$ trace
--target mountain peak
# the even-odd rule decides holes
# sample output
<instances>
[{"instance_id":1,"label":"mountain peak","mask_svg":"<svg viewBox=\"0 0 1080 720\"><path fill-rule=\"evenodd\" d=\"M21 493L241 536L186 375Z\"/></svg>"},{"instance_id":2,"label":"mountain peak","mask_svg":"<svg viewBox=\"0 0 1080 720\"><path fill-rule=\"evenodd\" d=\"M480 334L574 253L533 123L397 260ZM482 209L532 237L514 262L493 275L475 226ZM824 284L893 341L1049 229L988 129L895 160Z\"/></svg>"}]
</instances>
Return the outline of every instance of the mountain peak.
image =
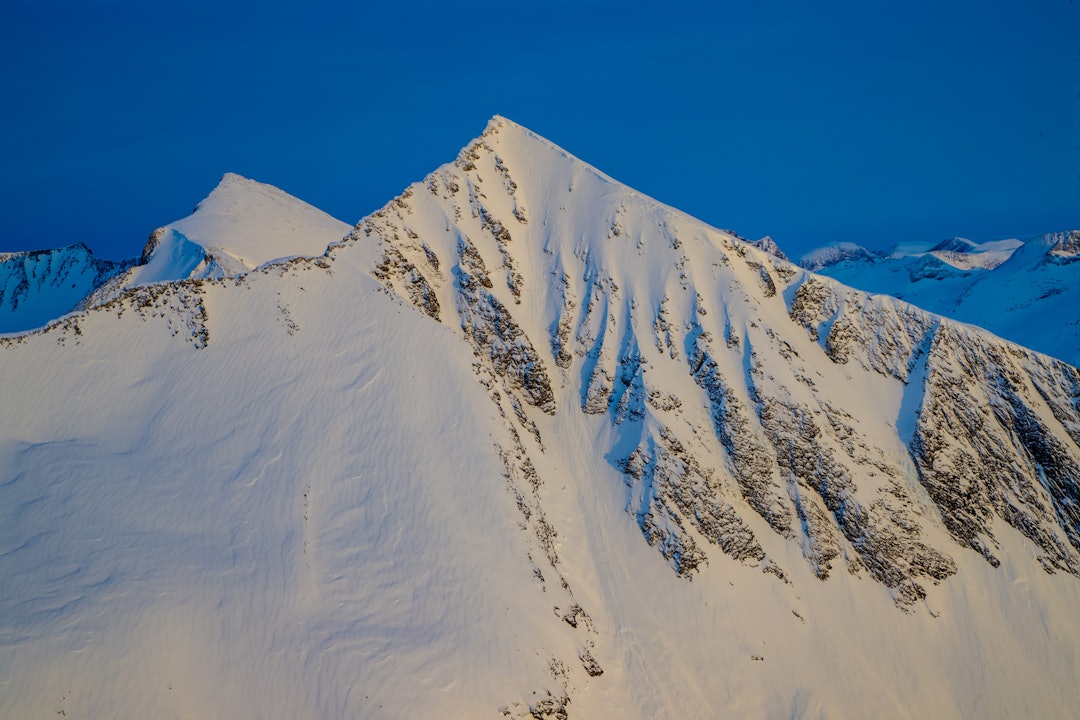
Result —
<instances>
[{"instance_id":1,"label":"mountain peak","mask_svg":"<svg viewBox=\"0 0 1080 720\"><path fill-rule=\"evenodd\" d=\"M595 167L539 134L520 124L501 115L494 115L487 124L483 133L461 151L463 155L472 156L478 151L489 150L499 156L517 154L544 178L559 175L578 173L591 175L605 183L617 185L627 192L641 195L637 191L610 177Z\"/></svg>"},{"instance_id":2,"label":"mountain peak","mask_svg":"<svg viewBox=\"0 0 1080 720\"><path fill-rule=\"evenodd\" d=\"M87 245L80 241L60 248L9 253L0 253L0 333L23 331L41 326L73 310L81 299L100 285L128 268L133 262L114 262L95 258Z\"/></svg>"},{"instance_id":3,"label":"mountain peak","mask_svg":"<svg viewBox=\"0 0 1080 720\"><path fill-rule=\"evenodd\" d=\"M506 127L519 130L527 130L523 126L504 116L499 114L494 114L489 120L485 129L484 134L486 134L490 131L497 131L499 128Z\"/></svg>"},{"instance_id":4,"label":"mountain peak","mask_svg":"<svg viewBox=\"0 0 1080 720\"><path fill-rule=\"evenodd\" d=\"M337 242L349 232L350 226L273 186L255 181L235 173L225 173L210 194L197 205L190 216L156 229L150 236L138 261L129 263L126 272L110 277L91 288L79 303L79 307L88 308L107 302L128 288L195 278L215 278L240 276L260 266L282 258L322 255L330 244Z\"/></svg>"},{"instance_id":5,"label":"mountain peak","mask_svg":"<svg viewBox=\"0 0 1080 720\"><path fill-rule=\"evenodd\" d=\"M849 242L838 242L821 248L816 249L802 256L798 264L802 267L813 272L818 272L828 267L846 262L858 261L863 262L872 261L878 256L863 246Z\"/></svg>"},{"instance_id":6,"label":"mountain peak","mask_svg":"<svg viewBox=\"0 0 1080 720\"><path fill-rule=\"evenodd\" d=\"M812 252L802 259L802 266L850 286L899 298L930 311L979 326L1020 344L1077 365L1080 361L1080 292L1075 261L1080 255L1080 232L1045 234L1024 240L1013 238L979 242L956 237L935 243L906 242L895 246L888 256L881 254L872 262L840 262L851 257L827 248ZM1045 318L1060 318L1062 322L1048 323Z\"/></svg>"},{"instance_id":7,"label":"mountain peak","mask_svg":"<svg viewBox=\"0 0 1080 720\"><path fill-rule=\"evenodd\" d=\"M281 257L322 254L330 243L341 239L351 227L276 187L255 181L234 173L226 173L211 193L197 205L193 214L168 225L218 258L231 260L247 271Z\"/></svg>"},{"instance_id":8,"label":"mountain peak","mask_svg":"<svg viewBox=\"0 0 1080 720\"><path fill-rule=\"evenodd\" d=\"M944 251L958 253L969 253L978 249L978 245L969 239L960 237L952 237L941 242L931 248L930 252L942 252Z\"/></svg>"},{"instance_id":9,"label":"mountain peak","mask_svg":"<svg viewBox=\"0 0 1080 720\"><path fill-rule=\"evenodd\" d=\"M524 126L502 115L496 114L489 120L481 137L485 137L497 134L502 134L507 137L515 135L520 135L529 136L550 145L551 143Z\"/></svg>"},{"instance_id":10,"label":"mountain peak","mask_svg":"<svg viewBox=\"0 0 1080 720\"><path fill-rule=\"evenodd\" d=\"M239 183L247 183L260 184L255 181L233 172L228 171L223 174L221 181L219 181L219 185L236 182Z\"/></svg>"},{"instance_id":11,"label":"mountain peak","mask_svg":"<svg viewBox=\"0 0 1080 720\"><path fill-rule=\"evenodd\" d=\"M205 212L220 212L223 206L246 201L250 202L252 198L262 195L268 197L276 195L284 199L290 196L277 188L254 180L233 172L225 172L209 194L195 205L192 213Z\"/></svg>"},{"instance_id":12,"label":"mountain peak","mask_svg":"<svg viewBox=\"0 0 1080 720\"><path fill-rule=\"evenodd\" d=\"M935 380L967 344L981 352L990 340L888 298L870 298L823 281L733 237L617 183L535 134L495 122L458 156L357 226L349 244L382 250L374 276L432 318L461 331L483 363L486 382L502 384L506 417L516 416L539 444L543 426L527 417L531 406L551 417L573 412L608 418L618 443L604 454L623 475L641 532L682 578L695 576L713 552L709 545L768 574L787 575L749 527L760 520L781 537L790 537L813 496L823 519L804 527L807 565L823 580L843 556L851 573L868 566L901 605L915 604L927 587L955 572L951 560L920 538L934 535L887 513L872 521L879 481L865 478L863 501L855 490L863 465L878 463L853 448L880 447L892 458L922 434L929 448L949 426L924 423L901 397L913 371L932 354ZM694 469L725 464L735 468L735 481L755 516L742 516L707 488L710 471ZM853 365L876 376L874 398L893 397L894 406L883 414L848 389ZM702 446L694 429L712 425L726 458L698 461L688 448ZM1072 546L1046 542L1050 566L1080 573L1080 560ZM889 491L916 503L905 482L914 467L889 461L875 466L896 481ZM872 266L879 256L855 244L840 244L827 257ZM669 401L695 385L712 404L711 413L700 413L701 404ZM685 494L664 492L685 482L701 484L703 505L691 507ZM964 535L963 542L998 564L993 550ZM797 427L806 432L806 444L792 456L791 435ZM940 510L950 518L963 512L942 495ZM790 473L818 494L803 498ZM922 469L927 485L943 471ZM931 255L924 262L950 270ZM911 393L930 392L918 382ZM934 453L910 456L920 463ZM796 469L807 457L820 459ZM828 427L813 418L832 418Z\"/></svg>"},{"instance_id":13,"label":"mountain peak","mask_svg":"<svg viewBox=\"0 0 1080 720\"><path fill-rule=\"evenodd\" d=\"M155 231L150 262L119 282L116 300L27 336L0 340L0 395L15 412L0 413L0 577L6 578L0 664L13 670L0 701L3 718L69 714L135 717L228 715L293 717L495 715L509 718L863 716L1068 716L1080 703L1075 658L1080 598L1080 371L886 296L871 296L799 269L773 254L617 184L544 139L498 116L457 158L408 188L318 257L275 263L236 281L145 284L154 279L212 277L227 259L246 269L245 243L297 253L295 238L321 227L332 241L342 226L272 187L229 174L191 216Z\"/></svg>"}]
</instances>

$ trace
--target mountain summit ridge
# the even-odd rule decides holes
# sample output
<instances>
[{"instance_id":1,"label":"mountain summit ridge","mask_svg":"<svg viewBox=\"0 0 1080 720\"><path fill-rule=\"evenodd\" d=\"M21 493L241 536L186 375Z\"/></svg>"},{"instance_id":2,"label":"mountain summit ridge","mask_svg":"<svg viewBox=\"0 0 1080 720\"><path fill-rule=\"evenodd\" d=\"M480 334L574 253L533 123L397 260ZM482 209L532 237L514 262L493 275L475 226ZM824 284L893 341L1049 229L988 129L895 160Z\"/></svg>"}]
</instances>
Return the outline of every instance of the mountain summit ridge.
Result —
<instances>
[{"instance_id":1,"label":"mountain summit ridge","mask_svg":"<svg viewBox=\"0 0 1080 720\"><path fill-rule=\"evenodd\" d=\"M1080 596L1080 370L895 299L851 290L628 188L516 124L497 116L458 155L314 254L128 289L38 332L0 339L0 393L22 412L0 415L0 463L13 479L0 484L0 574L12 580L0 597L0 666L13 668L0 714L181 715L611 717L1064 715L1080 703L1075 612ZM161 249L189 237L174 225L163 230Z\"/></svg>"}]
</instances>

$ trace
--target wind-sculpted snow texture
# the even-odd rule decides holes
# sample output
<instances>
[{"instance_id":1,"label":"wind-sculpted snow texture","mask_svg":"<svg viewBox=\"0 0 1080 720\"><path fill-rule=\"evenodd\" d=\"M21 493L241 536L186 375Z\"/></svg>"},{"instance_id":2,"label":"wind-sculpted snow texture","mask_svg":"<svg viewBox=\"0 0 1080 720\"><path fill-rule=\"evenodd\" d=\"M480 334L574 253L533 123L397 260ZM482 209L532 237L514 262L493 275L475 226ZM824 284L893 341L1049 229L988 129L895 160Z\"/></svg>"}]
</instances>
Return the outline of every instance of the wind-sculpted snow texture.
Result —
<instances>
[{"instance_id":1,"label":"wind-sculpted snow texture","mask_svg":"<svg viewBox=\"0 0 1080 720\"><path fill-rule=\"evenodd\" d=\"M1080 587L1080 374L1075 368L894 300L855 291L789 264L762 241L755 246L630 190L509 120L497 117L459 156L367 218L320 256L272 263L246 273L124 289L114 300L35 334L0 340L0 392L32 420L1 417L0 576L12 579L0 598L0 715L48 714L339 717L954 717L1065 716L1080 704L1075 613ZM239 256L204 217L198 245ZM117 346L139 348L109 367ZM203 631L182 634L194 616Z\"/></svg>"}]
</instances>

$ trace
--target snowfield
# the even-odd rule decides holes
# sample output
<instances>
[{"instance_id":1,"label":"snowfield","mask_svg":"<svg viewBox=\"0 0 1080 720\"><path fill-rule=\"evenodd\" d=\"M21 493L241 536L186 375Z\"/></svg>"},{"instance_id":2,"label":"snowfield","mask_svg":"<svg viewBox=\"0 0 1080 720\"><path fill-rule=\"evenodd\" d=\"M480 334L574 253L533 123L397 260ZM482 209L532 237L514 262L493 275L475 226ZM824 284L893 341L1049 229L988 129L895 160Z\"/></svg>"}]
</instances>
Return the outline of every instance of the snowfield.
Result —
<instances>
[{"instance_id":1,"label":"snowfield","mask_svg":"<svg viewBox=\"0 0 1080 720\"><path fill-rule=\"evenodd\" d=\"M179 271L117 283L91 308L32 333L0 338L0 717L362 718L1070 717L1080 706L1080 505L1080 371L971 327L822 279L623 186L513 122L497 117L462 154L352 229L269 187L229 175L192 217L167 227L155 248L202 247L222 272Z\"/></svg>"}]
</instances>

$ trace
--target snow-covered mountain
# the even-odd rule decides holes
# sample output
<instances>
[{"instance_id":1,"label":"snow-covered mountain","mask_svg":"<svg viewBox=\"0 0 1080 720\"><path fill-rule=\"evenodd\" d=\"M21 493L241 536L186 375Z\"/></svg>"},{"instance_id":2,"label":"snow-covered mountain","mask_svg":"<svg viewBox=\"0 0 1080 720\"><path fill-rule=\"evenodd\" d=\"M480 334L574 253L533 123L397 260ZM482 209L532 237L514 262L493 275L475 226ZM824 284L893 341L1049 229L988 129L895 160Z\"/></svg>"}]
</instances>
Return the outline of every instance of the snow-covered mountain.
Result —
<instances>
[{"instance_id":1,"label":"snow-covered mountain","mask_svg":"<svg viewBox=\"0 0 1080 720\"><path fill-rule=\"evenodd\" d=\"M350 226L276 188L228 172L208 197L198 204L192 215L153 231L140 258L117 263L95 259L83 243L58 250L0 254L0 332L17 332L39 328L73 310L83 310L107 302L128 288L188 279L236 277L268 262L294 256L318 256L350 230Z\"/></svg>"},{"instance_id":2,"label":"snow-covered mountain","mask_svg":"<svg viewBox=\"0 0 1080 720\"><path fill-rule=\"evenodd\" d=\"M71 311L94 290L115 276L124 272L132 263L117 263L94 258L84 243L76 244L58 249L9 253L0 253L0 333L13 332L40 327Z\"/></svg>"},{"instance_id":3,"label":"snow-covered mountain","mask_svg":"<svg viewBox=\"0 0 1080 720\"><path fill-rule=\"evenodd\" d=\"M1080 642L1080 370L887 296L871 296L823 278L627 188L520 126L498 117L464 151L317 255L259 265L243 274L137 286L38 332L0 340L0 468L0 645L0 715L264 717L1065 717L1080 705L1076 652ZM226 213L203 226L198 244L237 258Z\"/></svg>"},{"instance_id":4,"label":"snow-covered mountain","mask_svg":"<svg viewBox=\"0 0 1080 720\"><path fill-rule=\"evenodd\" d=\"M897 246L891 253L875 252L849 242L817 249L800 258L800 266L866 291L894 296L936 313L983 327L1005 338L1080 366L1080 230L1049 234L1024 241L1013 239L980 243L956 237L934 245L913 243Z\"/></svg>"}]
</instances>

